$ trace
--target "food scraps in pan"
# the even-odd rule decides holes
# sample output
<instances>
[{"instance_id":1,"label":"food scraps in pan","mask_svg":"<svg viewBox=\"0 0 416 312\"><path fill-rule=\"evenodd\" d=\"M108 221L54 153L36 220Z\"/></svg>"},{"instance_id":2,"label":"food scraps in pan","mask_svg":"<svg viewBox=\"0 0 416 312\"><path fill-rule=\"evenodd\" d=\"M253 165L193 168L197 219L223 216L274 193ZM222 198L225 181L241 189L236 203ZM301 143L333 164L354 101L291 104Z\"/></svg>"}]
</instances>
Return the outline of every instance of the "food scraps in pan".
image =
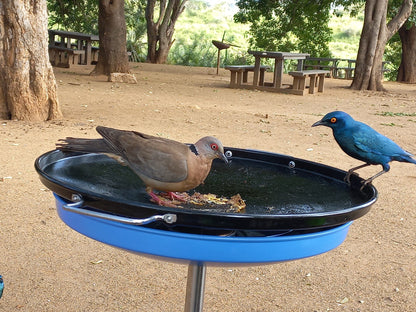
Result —
<instances>
[{"instance_id":1,"label":"food scraps in pan","mask_svg":"<svg viewBox=\"0 0 416 312\"><path fill-rule=\"evenodd\" d=\"M177 198L170 201L173 206L182 208L192 206L196 209L211 210L218 210L224 212L240 212L244 210L246 206L245 201L241 197L239 193L229 198L223 196L219 196L215 194L207 193L209 194L203 194L196 192L191 195L185 192L181 193L175 193ZM159 197L163 196L166 200L166 198L163 194L159 194Z\"/></svg>"}]
</instances>

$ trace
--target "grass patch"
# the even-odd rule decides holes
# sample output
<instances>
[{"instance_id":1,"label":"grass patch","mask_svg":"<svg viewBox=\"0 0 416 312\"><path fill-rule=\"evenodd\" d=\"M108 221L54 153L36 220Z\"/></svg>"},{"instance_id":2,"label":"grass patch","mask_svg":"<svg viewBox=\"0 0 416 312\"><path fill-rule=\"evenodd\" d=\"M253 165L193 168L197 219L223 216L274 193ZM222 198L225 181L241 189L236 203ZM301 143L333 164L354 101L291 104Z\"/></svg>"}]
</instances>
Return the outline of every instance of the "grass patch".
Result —
<instances>
[{"instance_id":1,"label":"grass patch","mask_svg":"<svg viewBox=\"0 0 416 312\"><path fill-rule=\"evenodd\" d=\"M393 123L381 123L381 125L386 126L395 127L399 127L404 128L402 127L404 126Z\"/></svg>"},{"instance_id":2,"label":"grass patch","mask_svg":"<svg viewBox=\"0 0 416 312\"><path fill-rule=\"evenodd\" d=\"M399 116L400 117L404 116L411 117L416 117L416 113L402 113L386 112L382 112L380 113L376 113L376 115L391 117L395 117Z\"/></svg>"}]
</instances>

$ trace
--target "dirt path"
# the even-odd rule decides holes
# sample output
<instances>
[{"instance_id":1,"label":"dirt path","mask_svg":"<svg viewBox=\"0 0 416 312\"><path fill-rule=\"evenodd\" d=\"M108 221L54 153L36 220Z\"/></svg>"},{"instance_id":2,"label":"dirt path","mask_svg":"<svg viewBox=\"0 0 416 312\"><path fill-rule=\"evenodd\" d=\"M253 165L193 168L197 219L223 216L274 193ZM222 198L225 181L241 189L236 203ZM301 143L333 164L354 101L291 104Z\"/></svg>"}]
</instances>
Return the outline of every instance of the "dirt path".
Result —
<instances>
[{"instance_id":1,"label":"dirt path","mask_svg":"<svg viewBox=\"0 0 416 312\"><path fill-rule=\"evenodd\" d=\"M360 163L345 155L336 144L328 128L311 128L311 124L333 109L343 110L393 139L405 149L416 153L416 88L412 85L385 83L389 93L359 92L348 90L349 81L327 79L325 94L297 96L228 88L229 76L224 70L216 77L215 69L143 64L131 64L139 83L135 85L108 83L104 77L89 77L90 67L78 67L74 69L56 69L60 101L65 118L60 121L41 123L2 121L0 127L0 229L2 244L0 267L6 286L0 305L0 311L184 311L187 265L162 261L132 254L98 243L71 230L57 216L52 195L40 182L33 166L36 157L52 149L56 140L67 136L98 137L94 129L97 125L136 130L185 142L193 142L203 135L215 135L227 146L265 150L320 162L346 170ZM398 311L412 311L416 305L416 253L415 248L416 234L416 165L393 163L391 171L374 181L379 193L379 199L368 214L354 222L344 243L335 250L312 258L263 266L237 267L208 267L204 311ZM381 168L372 167L359 172L366 178ZM383 112L398 113L398 116L382 116Z\"/></svg>"}]
</instances>

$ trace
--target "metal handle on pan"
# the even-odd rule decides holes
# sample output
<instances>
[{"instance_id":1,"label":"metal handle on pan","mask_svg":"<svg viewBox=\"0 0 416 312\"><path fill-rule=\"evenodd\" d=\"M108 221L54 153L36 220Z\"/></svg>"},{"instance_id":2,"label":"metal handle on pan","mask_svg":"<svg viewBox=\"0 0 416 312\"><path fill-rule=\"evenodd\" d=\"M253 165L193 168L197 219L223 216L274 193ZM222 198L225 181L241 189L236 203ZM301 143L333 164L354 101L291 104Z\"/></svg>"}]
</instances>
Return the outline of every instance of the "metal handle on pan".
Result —
<instances>
[{"instance_id":1,"label":"metal handle on pan","mask_svg":"<svg viewBox=\"0 0 416 312\"><path fill-rule=\"evenodd\" d=\"M169 224L175 223L177 220L177 215L173 214L155 215L151 217L142 219L135 219L108 214L100 212L93 211L80 208L84 205L84 201L81 196L77 194L73 194L72 199L73 203L65 204L63 205L63 209L71 212L107 220L119 222L127 224L138 225L143 225L151 223L160 220L165 222Z\"/></svg>"}]
</instances>

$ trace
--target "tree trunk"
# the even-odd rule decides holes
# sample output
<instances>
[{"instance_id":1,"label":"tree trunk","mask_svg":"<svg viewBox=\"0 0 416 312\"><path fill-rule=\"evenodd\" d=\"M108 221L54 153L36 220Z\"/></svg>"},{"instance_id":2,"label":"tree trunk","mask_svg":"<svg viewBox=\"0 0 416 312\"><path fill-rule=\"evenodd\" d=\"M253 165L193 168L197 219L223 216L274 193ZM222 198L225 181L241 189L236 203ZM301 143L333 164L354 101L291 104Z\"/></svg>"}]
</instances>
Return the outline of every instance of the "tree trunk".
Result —
<instances>
[{"instance_id":1,"label":"tree trunk","mask_svg":"<svg viewBox=\"0 0 416 312\"><path fill-rule=\"evenodd\" d=\"M397 76L397 81L405 82L410 83L416 83L416 27L414 22L409 29L404 25L399 29L399 33L402 45L402 57Z\"/></svg>"},{"instance_id":2,"label":"tree trunk","mask_svg":"<svg viewBox=\"0 0 416 312\"><path fill-rule=\"evenodd\" d=\"M383 91L384 89L382 82L382 60L385 48L388 41L399 29L410 15L412 10L412 0L404 0L398 14L387 24L386 23L388 0L366 0L364 22L360 41L354 77L351 88L358 90L372 90Z\"/></svg>"},{"instance_id":3,"label":"tree trunk","mask_svg":"<svg viewBox=\"0 0 416 312\"><path fill-rule=\"evenodd\" d=\"M147 0L146 12L145 13L147 24L148 51L147 58L148 62L162 64L166 63L169 51L174 41L172 39L174 32L174 27L179 15L184 11L186 0L160 0L159 16L155 21L155 10L156 0Z\"/></svg>"},{"instance_id":4,"label":"tree trunk","mask_svg":"<svg viewBox=\"0 0 416 312\"><path fill-rule=\"evenodd\" d=\"M129 66L127 52L126 30L126 26L124 8L124 0L99 0L99 18L98 22L99 26L99 54L97 64L92 74L100 74L109 75L112 73L129 73Z\"/></svg>"},{"instance_id":5,"label":"tree trunk","mask_svg":"<svg viewBox=\"0 0 416 312\"><path fill-rule=\"evenodd\" d=\"M31 121L42 121L56 119L62 116L58 102L56 90L56 82L48 54L48 41L46 0L1 0L0 9L0 119L13 119Z\"/></svg>"}]
</instances>

